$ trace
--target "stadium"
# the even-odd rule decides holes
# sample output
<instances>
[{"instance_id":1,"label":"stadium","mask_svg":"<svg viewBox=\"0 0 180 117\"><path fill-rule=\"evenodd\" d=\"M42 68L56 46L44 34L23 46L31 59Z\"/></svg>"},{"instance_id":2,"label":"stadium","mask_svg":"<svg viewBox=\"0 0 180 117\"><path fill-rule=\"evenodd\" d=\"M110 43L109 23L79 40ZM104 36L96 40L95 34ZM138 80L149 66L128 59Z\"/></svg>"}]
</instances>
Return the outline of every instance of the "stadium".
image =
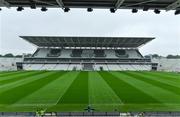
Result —
<instances>
[{"instance_id":1,"label":"stadium","mask_svg":"<svg viewBox=\"0 0 180 117\"><path fill-rule=\"evenodd\" d=\"M0 117L33 117L40 116L45 117L78 116L105 116L128 117L140 117L173 116L180 117L180 55L173 56L174 52L167 50L172 47L175 50L178 44L178 38L174 45L171 41L179 36L175 31L179 29L172 26L178 26L177 20L171 20L172 15L168 15L172 10L175 15L180 15L180 0L77 0L0 0L0 94ZM120 10L131 10L132 14L140 11L140 18L136 18L128 16L126 11L118 14L122 16L116 19L117 15L110 15L98 10L98 15L92 14L84 15L86 14L78 9L87 9L87 12L93 12L94 9L109 9L110 13L116 13ZM154 57L151 55L145 56L140 49L147 45L152 46L150 53L156 50L165 51L164 55L171 54L170 58L163 56ZM163 11L169 11L166 17L151 19L152 14L143 19L141 14L147 11L148 15L152 10L154 15L159 14ZM54 8L55 10L50 11L48 15L30 10L39 8L43 13L48 10ZM73 11L68 16L63 14L65 12L70 12L71 9L77 9L78 13ZM54 14L57 9L62 9L59 17ZM18 56L13 56L7 52L22 53ZM15 7L18 12L17 17L12 14ZM26 52L26 47L31 49L31 45L35 50ZM115 36L120 35L125 33L129 36ZM94 34L103 34L100 36L91 36ZM4 20L3 15L10 19ZM164 38L162 41L156 41L160 38ZM20 12L27 9L27 13ZM157 42L159 42L158 46L153 46ZM102 12L107 16L101 15ZM83 20L87 20L86 24ZM119 31L119 27L123 29ZM56 34L59 36L51 36ZM146 29L151 28L151 31ZM103 26L98 30L97 28ZM107 29L105 32L103 28ZM101 33L94 33L99 31Z\"/></svg>"},{"instance_id":2,"label":"stadium","mask_svg":"<svg viewBox=\"0 0 180 117\"><path fill-rule=\"evenodd\" d=\"M48 116L52 115L61 116L117 116L121 115L128 116L138 115L157 116L162 115L179 116L180 102L179 85L178 87L180 77L179 73L156 71L160 69L157 63L150 59L144 58L138 49L147 43L155 39L152 37L70 37L20 36L21 38L37 47L37 49L31 57L25 57L18 59L6 59L6 62L2 62L1 69L8 72L1 72L0 77L1 88L0 99L1 104L0 109L2 111L1 115L24 115L33 116L38 110L45 111Z\"/></svg>"}]
</instances>

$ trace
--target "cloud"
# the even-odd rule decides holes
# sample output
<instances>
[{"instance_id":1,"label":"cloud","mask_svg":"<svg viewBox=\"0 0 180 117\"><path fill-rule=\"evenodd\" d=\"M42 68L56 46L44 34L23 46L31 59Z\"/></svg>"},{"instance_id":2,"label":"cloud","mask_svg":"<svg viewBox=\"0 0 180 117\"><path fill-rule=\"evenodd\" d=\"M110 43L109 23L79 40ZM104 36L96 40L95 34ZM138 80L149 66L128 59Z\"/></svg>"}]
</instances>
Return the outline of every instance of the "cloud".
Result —
<instances>
[{"instance_id":1,"label":"cloud","mask_svg":"<svg viewBox=\"0 0 180 117\"><path fill-rule=\"evenodd\" d=\"M50 9L47 13L42 13L39 9L35 10L26 9L22 12L18 12L14 9L3 9L0 14L0 53L4 54L5 53L11 52L15 54L28 53L32 53L37 48L18 37L21 35L30 36L28 35L39 36L107 36L114 37L112 36L121 37L125 36L128 37L132 37L137 36L144 37L156 37L156 40L149 43L140 49L143 54L157 53L161 55L174 54L180 54L179 50L180 44L180 32L179 34L180 26L180 16L174 16L172 12L163 12L159 15L154 14L153 11L145 12L141 11L136 14L132 14L130 10L119 10L114 15L107 10L95 10L91 13L87 13L86 9L71 9L70 13L65 13L60 9Z\"/></svg>"}]
</instances>

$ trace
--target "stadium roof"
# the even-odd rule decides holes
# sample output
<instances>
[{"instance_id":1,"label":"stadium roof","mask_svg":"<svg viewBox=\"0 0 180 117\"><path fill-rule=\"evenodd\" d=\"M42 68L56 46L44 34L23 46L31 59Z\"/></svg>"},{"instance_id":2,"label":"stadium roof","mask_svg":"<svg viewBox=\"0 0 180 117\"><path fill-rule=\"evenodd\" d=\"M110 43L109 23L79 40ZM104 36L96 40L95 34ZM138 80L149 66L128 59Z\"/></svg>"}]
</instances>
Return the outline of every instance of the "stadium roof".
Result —
<instances>
[{"instance_id":1,"label":"stadium roof","mask_svg":"<svg viewBox=\"0 0 180 117\"><path fill-rule=\"evenodd\" d=\"M171 10L175 10L180 9L180 0L0 0L0 7L16 7L20 6L25 7L43 7L66 8L64 7L73 8L107 8L124 9L132 9L134 8L147 10L145 9L156 9Z\"/></svg>"},{"instance_id":2,"label":"stadium roof","mask_svg":"<svg viewBox=\"0 0 180 117\"><path fill-rule=\"evenodd\" d=\"M109 48L107 47L114 48L137 48L141 46L154 39L156 38L137 37L53 37L35 36L20 36L20 37L33 44L39 47L63 47L61 48L68 47L104 47Z\"/></svg>"}]
</instances>

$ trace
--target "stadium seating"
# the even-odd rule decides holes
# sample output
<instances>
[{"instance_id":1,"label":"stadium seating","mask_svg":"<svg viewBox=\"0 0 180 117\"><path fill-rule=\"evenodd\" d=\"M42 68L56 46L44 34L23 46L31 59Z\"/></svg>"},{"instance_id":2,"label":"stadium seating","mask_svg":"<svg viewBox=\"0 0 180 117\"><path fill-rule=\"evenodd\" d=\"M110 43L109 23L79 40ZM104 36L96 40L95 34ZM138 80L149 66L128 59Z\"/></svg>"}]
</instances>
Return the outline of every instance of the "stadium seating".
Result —
<instances>
[{"instance_id":1,"label":"stadium seating","mask_svg":"<svg viewBox=\"0 0 180 117\"><path fill-rule=\"evenodd\" d=\"M71 58L72 52L72 50L70 49L63 49L61 50L61 54L60 58Z\"/></svg>"},{"instance_id":2,"label":"stadium seating","mask_svg":"<svg viewBox=\"0 0 180 117\"><path fill-rule=\"evenodd\" d=\"M94 50L95 57L105 57L106 56L104 52L104 50Z\"/></svg>"},{"instance_id":3,"label":"stadium seating","mask_svg":"<svg viewBox=\"0 0 180 117\"><path fill-rule=\"evenodd\" d=\"M26 70L31 70L31 64L23 64L23 69Z\"/></svg>"},{"instance_id":4,"label":"stadium seating","mask_svg":"<svg viewBox=\"0 0 180 117\"><path fill-rule=\"evenodd\" d=\"M108 64L107 66L109 70L118 71L120 69L118 65L116 64Z\"/></svg>"},{"instance_id":5,"label":"stadium seating","mask_svg":"<svg viewBox=\"0 0 180 117\"><path fill-rule=\"evenodd\" d=\"M130 50L126 50L126 54L128 55L128 58L142 58L141 54L140 56L139 54L136 50L132 49Z\"/></svg>"},{"instance_id":6,"label":"stadium seating","mask_svg":"<svg viewBox=\"0 0 180 117\"><path fill-rule=\"evenodd\" d=\"M71 57L81 57L82 53L82 49L73 49L72 52Z\"/></svg>"},{"instance_id":7,"label":"stadium seating","mask_svg":"<svg viewBox=\"0 0 180 117\"><path fill-rule=\"evenodd\" d=\"M94 51L92 50L90 50L86 49L88 50L83 50L82 53L82 57L85 58L90 58L94 57Z\"/></svg>"},{"instance_id":8,"label":"stadium seating","mask_svg":"<svg viewBox=\"0 0 180 117\"><path fill-rule=\"evenodd\" d=\"M115 54L115 51L113 50L108 49L110 50L105 50L106 59L107 58L117 58Z\"/></svg>"},{"instance_id":9,"label":"stadium seating","mask_svg":"<svg viewBox=\"0 0 180 117\"><path fill-rule=\"evenodd\" d=\"M95 58L93 57L102 58L111 58L115 59L120 58L131 58L129 59L134 58L143 58L143 57L138 50L132 50L134 49L128 50L113 50L109 49L105 50L95 49L96 50L90 49L54 49L42 48L38 48L34 54L33 53L33 57L38 58L52 57L63 58L81 57L86 58ZM124 53L125 51L125 55L123 55Z\"/></svg>"},{"instance_id":10,"label":"stadium seating","mask_svg":"<svg viewBox=\"0 0 180 117\"><path fill-rule=\"evenodd\" d=\"M71 71L74 70L82 70L82 65L80 64L71 64L69 65L67 70Z\"/></svg>"},{"instance_id":11,"label":"stadium seating","mask_svg":"<svg viewBox=\"0 0 180 117\"><path fill-rule=\"evenodd\" d=\"M49 57L59 57L61 53L61 49L50 49L49 53L46 55Z\"/></svg>"},{"instance_id":12,"label":"stadium seating","mask_svg":"<svg viewBox=\"0 0 180 117\"><path fill-rule=\"evenodd\" d=\"M25 70L71 70L69 71L74 70L81 70L90 71L94 70L101 71L101 70L106 71L123 71L127 70L132 71L150 71L151 69L151 65L146 65L130 64L94 64L96 65L85 63L87 64L78 64L75 63L71 64L24 64L23 67Z\"/></svg>"},{"instance_id":13,"label":"stadium seating","mask_svg":"<svg viewBox=\"0 0 180 117\"><path fill-rule=\"evenodd\" d=\"M56 66L52 69L55 70L68 70L69 64L56 64Z\"/></svg>"},{"instance_id":14,"label":"stadium seating","mask_svg":"<svg viewBox=\"0 0 180 117\"><path fill-rule=\"evenodd\" d=\"M130 65L126 64L97 64L95 65L94 66L94 70L101 71L99 70L108 71L127 71L125 70L132 71L138 71L136 70L141 71L147 71L151 70L151 65L134 65L128 64Z\"/></svg>"},{"instance_id":15,"label":"stadium seating","mask_svg":"<svg viewBox=\"0 0 180 117\"><path fill-rule=\"evenodd\" d=\"M56 64L45 64L39 69L44 70L54 70L56 66Z\"/></svg>"},{"instance_id":16,"label":"stadium seating","mask_svg":"<svg viewBox=\"0 0 180 117\"><path fill-rule=\"evenodd\" d=\"M128 58L128 54L126 54L126 50L120 49L122 50L115 50L116 56L120 58Z\"/></svg>"},{"instance_id":17,"label":"stadium seating","mask_svg":"<svg viewBox=\"0 0 180 117\"><path fill-rule=\"evenodd\" d=\"M131 67L133 66L131 66L127 64L128 65L119 65L119 66L121 70L122 71L129 70L133 70L135 69Z\"/></svg>"},{"instance_id":18,"label":"stadium seating","mask_svg":"<svg viewBox=\"0 0 180 117\"><path fill-rule=\"evenodd\" d=\"M99 71L109 71L109 70L106 64L95 64L94 66L94 70Z\"/></svg>"},{"instance_id":19,"label":"stadium seating","mask_svg":"<svg viewBox=\"0 0 180 117\"><path fill-rule=\"evenodd\" d=\"M87 64L83 64L83 70L88 71L93 71L94 69L94 68L93 64L89 63L85 63Z\"/></svg>"},{"instance_id":20,"label":"stadium seating","mask_svg":"<svg viewBox=\"0 0 180 117\"><path fill-rule=\"evenodd\" d=\"M43 70L41 68L45 65L43 64L33 64L31 65L29 70ZM23 68L24 68L24 67L23 66Z\"/></svg>"},{"instance_id":21,"label":"stadium seating","mask_svg":"<svg viewBox=\"0 0 180 117\"><path fill-rule=\"evenodd\" d=\"M47 57L48 52L49 54L50 49L44 48L37 48L39 49L36 53L36 55L35 53L33 57L39 57L37 58L43 57Z\"/></svg>"}]
</instances>

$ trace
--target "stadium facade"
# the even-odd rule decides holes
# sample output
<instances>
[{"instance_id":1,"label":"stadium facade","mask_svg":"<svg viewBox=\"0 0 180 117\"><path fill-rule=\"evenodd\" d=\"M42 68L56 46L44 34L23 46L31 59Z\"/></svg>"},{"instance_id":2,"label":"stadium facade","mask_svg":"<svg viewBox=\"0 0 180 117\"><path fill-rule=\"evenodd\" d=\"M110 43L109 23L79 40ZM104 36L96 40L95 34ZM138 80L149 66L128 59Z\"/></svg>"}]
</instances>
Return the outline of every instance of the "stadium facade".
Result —
<instances>
[{"instance_id":1,"label":"stadium facade","mask_svg":"<svg viewBox=\"0 0 180 117\"><path fill-rule=\"evenodd\" d=\"M142 46L156 38L136 37L58 37L26 36L20 36L25 40L38 47L34 54L30 57L24 57L23 62L18 64L19 69L30 70L75 70L94 71L92 70L99 71L116 71L129 70L134 71L138 70L142 71L145 70L149 71L152 70L156 70L157 64L153 64L150 59L144 58L138 49Z\"/></svg>"}]
</instances>

